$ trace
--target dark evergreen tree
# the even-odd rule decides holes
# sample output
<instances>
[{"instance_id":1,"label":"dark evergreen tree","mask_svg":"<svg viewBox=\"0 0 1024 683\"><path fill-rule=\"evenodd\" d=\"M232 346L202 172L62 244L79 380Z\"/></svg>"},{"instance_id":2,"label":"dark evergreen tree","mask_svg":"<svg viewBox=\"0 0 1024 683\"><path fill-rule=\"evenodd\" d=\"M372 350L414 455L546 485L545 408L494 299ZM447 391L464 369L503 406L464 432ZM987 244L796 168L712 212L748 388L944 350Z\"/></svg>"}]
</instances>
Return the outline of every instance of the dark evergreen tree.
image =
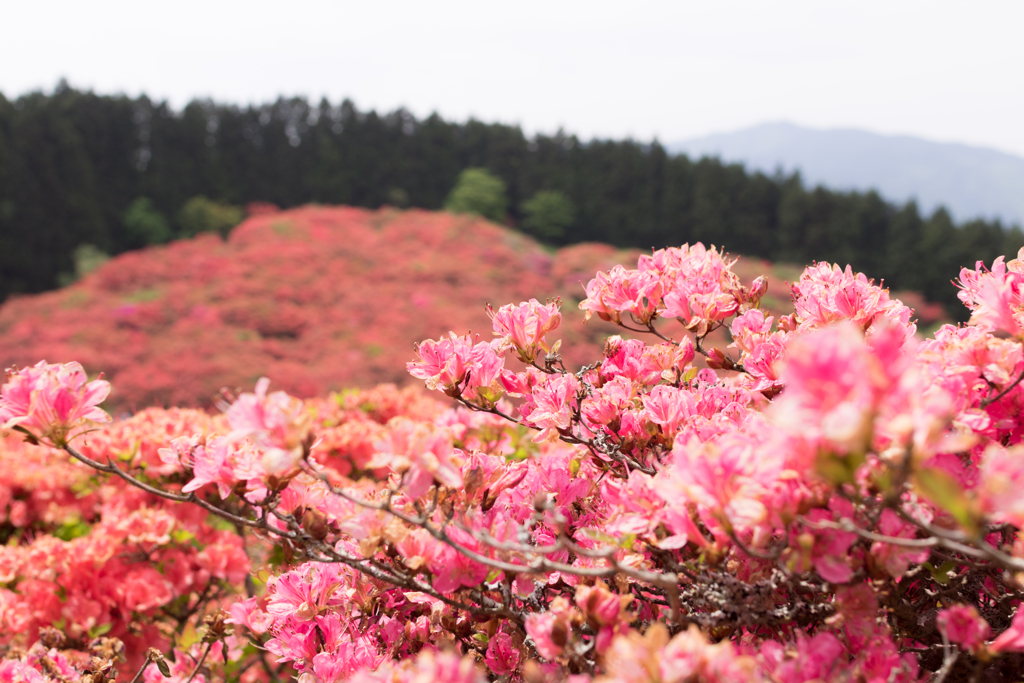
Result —
<instances>
[{"instance_id":1,"label":"dark evergreen tree","mask_svg":"<svg viewBox=\"0 0 1024 683\"><path fill-rule=\"evenodd\" d=\"M314 202L375 207L387 204L440 210L464 169L481 168L505 183L510 221L539 235L533 198L562 196L572 212L558 212L557 230L544 228L544 238L557 244L596 241L647 249L704 240L736 253L789 262L836 261L885 279L890 288L914 288L963 317L950 276L959 267L1016 253L1024 243L1022 230L990 221L971 221L958 228L944 210L924 218L913 203L898 207L871 193L847 193L805 187L798 174L769 176L715 160L670 156L659 143L601 140L586 142L564 132L527 138L518 127L474 121L456 124L433 115L420 121L404 109L384 114L359 111L351 101L312 104L298 97L243 107L200 100L176 111L164 103L77 91L62 83L52 94L33 93L10 100L0 95L0 297L51 288L76 271L75 252L83 245L111 254L166 239L158 217L189 218L186 234L202 229L226 231L238 216L205 228L215 209L262 201L288 207ZM196 197L209 198L198 213ZM139 197L150 200L142 212Z\"/></svg>"}]
</instances>

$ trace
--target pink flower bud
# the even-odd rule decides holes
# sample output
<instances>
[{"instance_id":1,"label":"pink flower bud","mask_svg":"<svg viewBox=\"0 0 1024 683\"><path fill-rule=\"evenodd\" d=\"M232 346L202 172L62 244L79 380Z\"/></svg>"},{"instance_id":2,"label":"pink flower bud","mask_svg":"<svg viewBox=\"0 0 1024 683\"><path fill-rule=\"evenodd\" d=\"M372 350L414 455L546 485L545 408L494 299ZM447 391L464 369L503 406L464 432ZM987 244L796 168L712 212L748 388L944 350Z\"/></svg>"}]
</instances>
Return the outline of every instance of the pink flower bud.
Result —
<instances>
[{"instance_id":1,"label":"pink flower bud","mask_svg":"<svg viewBox=\"0 0 1024 683\"><path fill-rule=\"evenodd\" d=\"M720 350L716 348L713 348L708 351L706 359L706 363L709 368L718 369L725 367L727 360L725 354Z\"/></svg>"},{"instance_id":2,"label":"pink flower bud","mask_svg":"<svg viewBox=\"0 0 1024 683\"><path fill-rule=\"evenodd\" d=\"M753 282L750 288L750 301L759 301L767 291L768 287L768 280L763 276L758 276Z\"/></svg>"},{"instance_id":3,"label":"pink flower bud","mask_svg":"<svg viewBox=\"0 0 1024 683\"><path fill-rule=\"evenodd\" d=\"M688 336L684 336L684 337L678 346L679 354L677 361L677 367L682 368L690 364L694 360L695 354L695 345L692 339Z\"/></svg>"}]
</instances>

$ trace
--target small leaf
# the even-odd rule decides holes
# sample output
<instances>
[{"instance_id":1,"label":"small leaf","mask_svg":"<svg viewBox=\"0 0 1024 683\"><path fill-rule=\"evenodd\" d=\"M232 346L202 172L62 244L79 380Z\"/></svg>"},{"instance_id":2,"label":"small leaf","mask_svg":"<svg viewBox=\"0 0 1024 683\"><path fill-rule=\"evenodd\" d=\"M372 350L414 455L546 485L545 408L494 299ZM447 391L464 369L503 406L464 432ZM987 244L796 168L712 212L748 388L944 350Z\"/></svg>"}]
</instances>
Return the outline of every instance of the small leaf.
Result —
<instances>
[{"instance_id":1,"label":"small leaf","mask_svg":"<svg viewBox=\"0 0 1024 683\"><path fill-rule=\"evenodd\" d=\"M589 527L580 530L578 533L589 539L613 545L618 544L618 539L598 529Z\"/></svg>"},{"instance_id":2,"label":"small leaf","mask_svg":"<svg viewBox=\"0 0 1024 683\"><path fill-rule=\"evenodd\" d=\"M160 672L165 678L169 678L171 675L171 673L169 665L165 659L161 657L160 659L155 660L155 664Z\"/></svg>"},{"instance_id":3,"label":"small leaf","mask_svg":"<svg viewBox=\"0 0 1024 683\"><path fill-rule=\"evenodd\" d=\"M172 539L175 543L182 544L188 543L195 538L195 535L186 529L179 528L172 531L170 535Z\"/></svg>"},{"instance_id":4,"label":"small leaf","mask_svg":"<svg viewBox=\"0 0 1024 683\"><path fill-rule=\"evenodd\" d=\"M815 463L815 471L827 481L835 485L854 482L857 470L864 461L864 455L853 453L845 455L839 455L828 451L824 451L818 454Z\"/></svg>"},{"instance_id":5,"label":"small leaf","mask_svg":"<svg viewBox=\"0 0 1024 683\"><path fill-rule=\"evenodd\" d=\"M580 470L581 464L579 460L574 458L570 462L569 470L572 477L575 477Z\"/></svg>"},{"instance_id":6,"label":"small leaf","mask_svg":"<svg viewBox=\"0 0 1024 683\"><path fill-rule=\"evenodd\" d=\"M934 468L926 468L918 471L915 475L914 480L915 486L923 496L949 513L960 524L964 531L971 535L978 533L978 516L971 501L964 490L949 474L942 470Z\"/></svg>"},{"instance_id":7,"label":"small leaf","mask_svg":"<svg viewBox=\"0 0 1024 683\"><path fill-rule=\"evenodd\" d=\"M34 434L23 427L19 425L13 427L13 430L21 433L25 436L25 441L33 445L39 445L39 440Z\"/></svg>"},{"instance_id":8,"label":"small leaf","mask_svg":"<svg viewBox=\"0 0 1024 683\"><path fill-rule=\"evenodd\" d=\"M109 622L106 623L98 624L88 630L89 638L97 638L106 634L112 629L113 624Z\"/></svg>"},{"instance_id":9,"label":"small leaf","mask_svg":"<svg viewBox=\"0 0 1024 683\"><path fill-rule=\"evenodd\" d=\"M193 645L199 641L200 637L194 625L190 623L185 626L185 627L179 639L178 644L179 649L186 651Z\"/></svg>"}]
</instances>

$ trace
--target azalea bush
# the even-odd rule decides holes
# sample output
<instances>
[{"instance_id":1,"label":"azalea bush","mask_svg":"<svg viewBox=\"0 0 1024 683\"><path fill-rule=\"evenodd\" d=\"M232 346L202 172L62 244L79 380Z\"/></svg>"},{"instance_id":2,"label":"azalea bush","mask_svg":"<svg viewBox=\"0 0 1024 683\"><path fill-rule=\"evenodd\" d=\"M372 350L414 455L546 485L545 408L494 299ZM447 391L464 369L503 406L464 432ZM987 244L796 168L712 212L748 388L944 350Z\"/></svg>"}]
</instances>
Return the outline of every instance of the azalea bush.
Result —
<instances>
[{"instance_id":1,"label":"azalea bush","mask_svg":"<svg viewBox=\"0 0 1024 683\"><path fill-rule=\"evenodd\" d=\"M302 401L259 381L254 392L223 396L221 415L154 408L113 424L100 407L110 387L73 364L39 364L10 372L0 394L0 422L5 429L0 566L0 637L6 645L1 680L283 681L558 681L611 683L1017 680L1024 667L1024 494L1024 387L1024 257L960 272L961 298L972 312L971 323L918 339L912 311L864 275L822 263L806 269L792 288L794 312L776 319L761 309L768 281L741 282L724 254L697 244L641 256L636 270L618 266L589 281L580 309L622 329L589 364L571 367L561 343L562 302L533 300L489 309L494 335L455 334L420 343L407 371L436 395L386 386Z\"/></svg>"}]
</instances>

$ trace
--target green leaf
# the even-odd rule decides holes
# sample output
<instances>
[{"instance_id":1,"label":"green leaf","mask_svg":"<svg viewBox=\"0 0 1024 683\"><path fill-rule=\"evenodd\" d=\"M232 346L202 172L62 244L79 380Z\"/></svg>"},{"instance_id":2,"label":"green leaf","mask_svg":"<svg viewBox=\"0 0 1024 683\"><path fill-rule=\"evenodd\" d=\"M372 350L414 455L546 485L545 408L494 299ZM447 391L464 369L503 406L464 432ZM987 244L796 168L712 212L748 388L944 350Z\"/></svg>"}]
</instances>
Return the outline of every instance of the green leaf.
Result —
<instances>
[{"instance_id":1,"label":"green leaf","mask_svg":"<svg viewBox=\"0 0 1024 683\"><path fill-rule=\"evenodd\" d=\"M620 540L596 528L588 527L580 530L578 533L589 539L611 545L618 545Z\"/></svg>"},{"instance_id":2,"label":"green leaf","mask_svg":"<svg viewBox=\"0 0 1024 683\"><path fill-rule=\"evenodd\" d=\"M179 528L172 531L170 535L172 539L175 543L182 544L188 543L195 538L195 535L186 529Z\"/></svg>"},{"instance_id":3,"label":"green leaf","mask_svg":"<svg viewBox=\"0 0 1024 683\"><path fill-rule=\"evenodd\" d=\"M815 463L815 471L828 482L836 485L854 482L857 470L864 461L864 455L855 453L841 455L826 451L818 453Z\"/></svg>"},{"instance_id":4,"label":"green leaf","mask_svg":"<svg viewBox=\"0 0 1024 683\"><path fill-rule=\"evenodd\" d=\"M97 638L106 634L112 629L113 624L109 622L106 623L98 624L88 630L89 638Z\"/></svg>"},{"instance_id":5,"label":"green leaf","mask_svg":"<svg viewBox=\"0 0 1024 683\"><path fill-rule=\"evenodd\" d=\"M165 659L162 657L154 661L160 673L166 678L170 678L171 674L169 665Z\"/></svg>"},{"instance_id":6,"label":"green leaf","mask_svg":"<svg viewBox=\"0 0 1024 683\"><path fill-rule=\"evenodd\" d=\"M91 526L78 519L72 519L65 522L53 532L53 535L64 541L69 541L89 534L91 530Z\"/></svg>"},{"instance_id":7,"label":"green leaf","mask_svg":"<svg viewBox=\"0 0 1024 683\"><path fill-rule=\"evenodd\" d=\"M960 524L964 531L970 535L978 534L979 528L979 517L974 505L960 485L945 471L934 468L927 468L917 471L914 477L914 484L918 491L926 498L949 513Z\"/></svg>"},{"instance_id":8,"label":"green leaf","mask_svg":"<svg viewBox=\"0 0 1024 683\"><path fill-rule=\"evenodd\" d=\"M206 523L217 531L237 531L233 523L215 514L211 513L206 519Z\"/></svg>"},{"instance_id":9,"label":"green leaf","mask_svg":"<svg viewBox=\"0 0 1024 683\"><path fill-rule=\"evenodd\" d=\"M178 648L186 652L193 645L199 641L200 637L194 625L189 622L185 627L181 635L178 640Z\"/></svg>"},{"instance_id":10,"label":"green leaf","mask_svg":"<svg viewBox=\"0 0 1024 683\"><path fill-rule=\"evenodd\" d=\"M923 565L931 574L933 579L941 585L947 585L950 580L949 572L958 566L952 561L947 561L937 568L927 561Z\"/></svg>"}]
</instances>

